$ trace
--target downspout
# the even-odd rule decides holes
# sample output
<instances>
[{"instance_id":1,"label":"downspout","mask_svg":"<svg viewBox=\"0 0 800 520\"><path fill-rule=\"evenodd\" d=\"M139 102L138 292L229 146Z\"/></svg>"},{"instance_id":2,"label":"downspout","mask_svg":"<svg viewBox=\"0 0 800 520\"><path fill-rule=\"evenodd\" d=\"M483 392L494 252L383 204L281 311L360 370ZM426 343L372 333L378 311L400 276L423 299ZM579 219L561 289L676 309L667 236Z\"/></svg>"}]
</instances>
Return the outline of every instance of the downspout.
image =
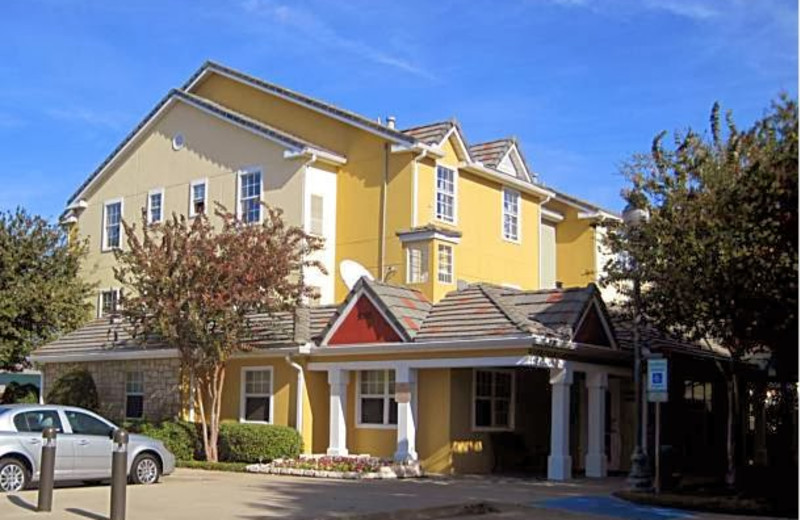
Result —
<instances>
[{"instance_id":1,"label":"downspout","mask_svg":"<svg viewBox=\"0 0 800 520\"><path fill-rule=\"evenodd\" d=\"M285 361L297 371L297 381L296 404L296 429L301 436L303 435L303 420L304 390L305 384L304 371L302 366L292 360L290 356L285 356Z\"/></svg>"},{"instance_id":2,"label":"downspout","mask_svg":"<svg viewBox=\"0 0 800 520\"><path fill-rule=\"evenodd\" d=\"M385 274L385 261L386 239L385 235L386 231L388 177L389 173L389 161L390 143L384 143L384 169L381 190L381 197L380 220L381 225L380 232L379 267L378 279L383 281Z\"/></svg>"}]
</instances>

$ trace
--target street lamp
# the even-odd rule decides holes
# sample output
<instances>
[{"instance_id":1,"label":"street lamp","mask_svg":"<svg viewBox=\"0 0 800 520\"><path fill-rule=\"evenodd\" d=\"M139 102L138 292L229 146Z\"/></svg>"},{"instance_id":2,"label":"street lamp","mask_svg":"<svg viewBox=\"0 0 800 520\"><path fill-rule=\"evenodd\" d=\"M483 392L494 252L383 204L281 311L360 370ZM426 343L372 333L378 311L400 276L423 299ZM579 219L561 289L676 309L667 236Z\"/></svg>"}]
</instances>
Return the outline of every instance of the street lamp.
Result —
<instances>
[{"instance_id":1,"label":"street lamp","mask_svg":"<svg viewBox=\"0 0 800 520\"><path fill-rule=\"evenodd\" d=\"M642 317L641 304L641 293L639 268L635 257L631 255L630 264L633 276L634 317L633 325L634 363L634 378L636 411L635 416L636 440L634 449L631 459L631 469L627 481L631 489L638 490L652 490L652 482L647 457L643 449L644 439L642 376L642 357L640 339L640 326ZM641 226L649 221L650 213L646 208L641 208L629 203L623 211L623 220L629 233L637 231Z\"/></svg>"}]
</instances>

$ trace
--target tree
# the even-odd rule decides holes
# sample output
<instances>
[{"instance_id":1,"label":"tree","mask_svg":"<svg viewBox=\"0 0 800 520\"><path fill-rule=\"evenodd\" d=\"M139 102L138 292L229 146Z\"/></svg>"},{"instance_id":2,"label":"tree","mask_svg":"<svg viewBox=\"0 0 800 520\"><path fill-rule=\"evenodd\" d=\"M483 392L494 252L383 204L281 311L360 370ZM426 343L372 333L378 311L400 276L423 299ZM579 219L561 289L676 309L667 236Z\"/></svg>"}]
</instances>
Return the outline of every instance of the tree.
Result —
<instances>
[{"instance_id":1,"label":"tree","mask_svg":"<svg viewBox=\"0 0 800 520\"><path fill-rule=\"evenodd\" d=\"M35 348L67 332L74 330L89 318L91 286L78 276L86 251L85 243L70 242L66 231L38 216L31 215L21 208L14 212L0 212L0 370L19 370L28 364L27 357Z\"/></svg>"},{"instance_id":2,"label":"tree","mask_svg":"<svg viewBox=\"0 0 800 520\"><path fill-rule=\"evenodd\" d=\"M320 263L310 259L310 255L322 248L322 240L304 233L300 228L286 225L280 210L264 206L265 219L259 224L246 224L219 205L215 213L222 221L218 230L203 213L192 220L174 215L163 224L149 225L143 212L141 236L134 226L123 221L127 248L117 252L116 278L130 290L123 294L121 311L131 325L135 336L144 339L157 336L179 352L185 379L194 379L200 392L196 401L199 408L205 452L209 461L219 460L217 446L226 364L232 353L250 348L250 314L292 310L314 292L304 284L303 271L312 268L324 269Z\"/></svg>"},{"instance_id":3,"label":"tree","mask_svg":"<svg viewBox=\"0 0 800 520\"><path fill-rule=\"evenodd\" d=\"M726 348L731 355L728 367L728 484L735 480L735 419L739 405L737 367L746 355L760 350L771 353L781 378L797 381L798 239L798 178L797 103L783 95L760 120L745 132L737 129L729 112L723 129L718 104L712 108L710 136L702 136L691 130L675 136L674 148L664 148L664 132L655 138L650 155L637 155L622 168L631 185L623 194L630 204L650 210L651 219L635 231L621 225L608 232L608 244L613 254L605 284L630 278L630 258L635 259L644 290L641 301L646 318L663 330L692 341L713 342Z\"/></svg>"}]
</instances>

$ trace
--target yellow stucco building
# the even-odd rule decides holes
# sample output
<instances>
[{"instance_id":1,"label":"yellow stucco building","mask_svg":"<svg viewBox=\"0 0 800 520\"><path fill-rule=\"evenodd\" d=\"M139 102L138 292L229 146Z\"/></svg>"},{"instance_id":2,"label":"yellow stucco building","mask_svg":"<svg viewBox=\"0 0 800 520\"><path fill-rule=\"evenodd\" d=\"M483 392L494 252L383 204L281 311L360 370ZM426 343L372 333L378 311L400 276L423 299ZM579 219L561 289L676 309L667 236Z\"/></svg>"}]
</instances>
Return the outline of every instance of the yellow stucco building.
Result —
<instances>
[{"instance_id":1,"label":"yellow stucco building","mask_svg":"<svg viewBox=\"0 0 800 520\"><path fill-rule=\"evenodd\" d=\"M117 381L143 381L136 391L149 396L148 378L138 374L146 361L176 359L169 349L145 351L96 332L124 326L111 320L120 288L113 278L114 249L125 245L121 220L134 221L142 211L149 222L161 221L173 214L192 216L220 202L248 222L262 219L261 201L282 208L288 222L326 239L319 258L331 274L308 273L308 282L318 289L319 300L283 319L296 334L235 357L228 364L223 413L226 419L291 425L301 431L307 453L362 453L420 463L431 472L487 472L505 465L504 445L524 455L527 465L557 479L570 477L573 468L600 477L610 468L623 469L623 444L630 442L623 425L630 406L621 399L629 378L628 352L617 347L601 295L593 285L604 263L599 244L603 223L616 215L541 184L514 138L470 145L455 120L400 130L392 117L381 123L215 63L206 63L181 88L170 91L71 197L61 221L90 246L84 276L98 286L96 319L81 330L38 350L34 359L44 366L45 385L68 366L86 366L100 379L110 369L126 374ZM376 282L363 278L350 289L336 273L344 260L359 262ZM107 385L108 414L126 417L127 385ZM163 406L150 412L145 398L144 418L162 415ZM579 431L570 436L570 421Z\"/></svg>"}]
</instances>

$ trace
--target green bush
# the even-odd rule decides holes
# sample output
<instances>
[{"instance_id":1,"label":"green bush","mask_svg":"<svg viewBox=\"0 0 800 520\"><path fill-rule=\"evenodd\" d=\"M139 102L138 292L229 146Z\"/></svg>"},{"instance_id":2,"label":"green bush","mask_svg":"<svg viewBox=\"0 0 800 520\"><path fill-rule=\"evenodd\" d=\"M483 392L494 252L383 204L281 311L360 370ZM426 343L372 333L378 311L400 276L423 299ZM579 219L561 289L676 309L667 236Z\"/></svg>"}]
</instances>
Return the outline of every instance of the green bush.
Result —
<instances>
[{"instance_id":1,"label":"green bush","mask_svg":"<svg viewBox=\"0 0 800 520\"><path fill-rule=\"evenodd\" d=\"M65 374L55 381L46 396L46 402L50 404L58 404L79 407L95 411L97 411L99 406L99 402L97 390L93 379L91 375L87 370L82 369L78 369Z\"/></svg>"},{"instance_id":2,"label":"green bush","mask_svg":"<svg viewBox=\"0 0 800 520\"><path fill-rule=\"evenodd\" d=\"M177 460L190 461L202 454L202 439L195 424L188 422L172 420L159 423L135 422L126 424L122 426L132 433L138 433L162 441L167 448L173 453Z\"/></svg>"},{"instance_id":3,"label":"green bush","mask_svg":"<svg viewBox=\"0 0 800 520\"><path fill-rule=\"evenodd\" d=\"M296 430L285 426L224 422L220 425L219 446L220 460L226 462L246 462L253 463L262 461L266 462L277 458L298 457L302 449L302 438Z\"/></svg>"},{"instance_id":4,"label":"green bush","mask_svg":"<svg viewBox=\"0 0 800 520\"><path fill-rule=\"evenodd\" d=\"M37 386L29 383L22 384L12 381L7 385L0 401L0 404L13 404L17 403L34 404L39 402L39 390Z\"/></svg>"}]
</instances>

